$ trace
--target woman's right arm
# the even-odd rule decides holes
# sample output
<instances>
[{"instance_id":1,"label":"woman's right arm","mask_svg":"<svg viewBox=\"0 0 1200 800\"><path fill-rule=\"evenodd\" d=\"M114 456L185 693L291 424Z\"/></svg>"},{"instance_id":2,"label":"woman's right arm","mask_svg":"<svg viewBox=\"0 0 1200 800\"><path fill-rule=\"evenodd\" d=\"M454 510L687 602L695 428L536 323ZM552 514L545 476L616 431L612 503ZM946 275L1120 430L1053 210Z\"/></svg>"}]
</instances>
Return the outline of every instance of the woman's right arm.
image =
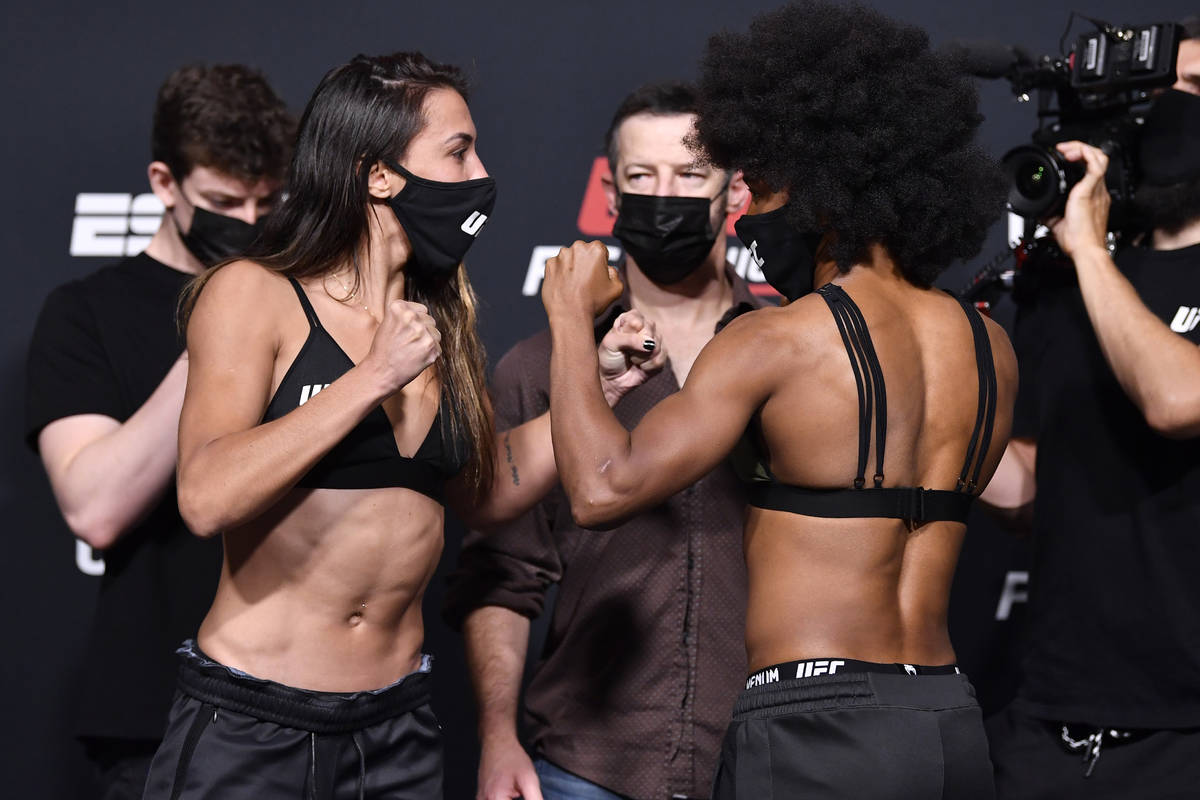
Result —
<instances>
[{"instance_id":1,"label":"woman's right arm","mask_svg":"<svg viewBox=\"0 0 1200 800\"><path fill-rule=\"evenodd\" d=\"M306 403L275 421L259 424L267 407L279 344L279 321L293 292L277 276L245 260L222 268L208 281L193 310L188 327L189 375L180 419L178 481L179 508L186 523L198 536L207 537L251 521L273 505L376 406L437 360L440 335L423 307L397 300L389 307L366 358Z\"/></svg>"}]
</instances>

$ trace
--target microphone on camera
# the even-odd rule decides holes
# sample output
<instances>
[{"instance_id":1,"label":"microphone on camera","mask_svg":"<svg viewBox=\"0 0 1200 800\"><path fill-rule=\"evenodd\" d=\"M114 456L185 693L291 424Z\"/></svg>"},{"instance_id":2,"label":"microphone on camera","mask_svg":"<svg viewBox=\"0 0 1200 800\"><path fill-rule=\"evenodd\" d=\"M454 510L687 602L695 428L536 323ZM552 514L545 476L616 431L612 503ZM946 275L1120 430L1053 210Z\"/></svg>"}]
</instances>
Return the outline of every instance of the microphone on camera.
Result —
<instances>
[{"instance_id":1,"label":"microphone on camera","mask_svg":"<svg viewBox=\"0 0 1200 800\"><path fill-rule=\"evenodd\" d=\"M1029 53L1019 46L986 40L969 40L955 39L941 46L937 51L966 73L980 78L1007 78L1018 68L1032 65L1033 60Z\"/></svg>"}]
</instances>

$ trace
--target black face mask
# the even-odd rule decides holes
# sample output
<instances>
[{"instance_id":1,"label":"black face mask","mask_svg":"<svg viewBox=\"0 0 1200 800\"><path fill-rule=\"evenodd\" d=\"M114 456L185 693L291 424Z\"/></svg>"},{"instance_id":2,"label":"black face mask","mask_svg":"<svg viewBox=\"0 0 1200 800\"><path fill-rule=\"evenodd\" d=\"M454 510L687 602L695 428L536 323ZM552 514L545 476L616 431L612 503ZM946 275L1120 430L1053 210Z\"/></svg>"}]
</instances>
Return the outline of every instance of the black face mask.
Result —
<instances>
[{"instance_id":1,"label":"black face mask","mask_svg":"<svg viewBox=\"0 0 1200 800\"><path fill-rule=\"evenodd\" d=\"M1141 133L1138 155L1144 181L1150 185L1163 186L1185 182L1200 177L1200 96L1170 88L1157 98L1147 115Z\"/></svg>"},{"instance_id":2,"label":"black face mask","mask_svg":"<svg viewBox=\"0 0 1200 800\"><path fill-rule=\"evenodd\" d=\"M180 234L183 244L204 265L210 267L226 259L242 255L258 237L263 227L262 217L252 225L238 219L209 211L194 205L191 225L187 233Z\"/></svg>"},{"instance_id":3,"label":"black face mask","mask_svg":"<svg viewBox=\"0 0 1200 800\"><path fill-rule=\"evenodd\" d=\"M735 222L735 230L739 238L750 250L751 257L760 268L766 281L790 302L814 290L815 252L822 236L816 234L803 234L791 226L784 216L785 206L772 211L754 215L744 215Z\"/></svg>"},{"instance_id":4,"label":"black face mask","mask_svg":"<svg viewBox=\"0 0 1200 800\"><path fill-rule=\"evenodd\" d=\"M668 285L681 281L697 269L711 250L717 235L712 226L710 209L712 200L706 198L646 195L622 193L620 210L612 232L646 276L654 283Z\"/></svg>"},{"instance_id":5,"label":"black face mask","mask_svg":"<svg viewBox=\"0 0 1200 800\"><path fill-rule=\"evenodd\" d=\"M446 278L454 272L492 213L496 197L496 181L491 177L457 182L440 182L417 177L396 163L383 162L407 180L405 187L388 202L411 244L410 270L427 277Z\"/></svg>"}]
</instances>

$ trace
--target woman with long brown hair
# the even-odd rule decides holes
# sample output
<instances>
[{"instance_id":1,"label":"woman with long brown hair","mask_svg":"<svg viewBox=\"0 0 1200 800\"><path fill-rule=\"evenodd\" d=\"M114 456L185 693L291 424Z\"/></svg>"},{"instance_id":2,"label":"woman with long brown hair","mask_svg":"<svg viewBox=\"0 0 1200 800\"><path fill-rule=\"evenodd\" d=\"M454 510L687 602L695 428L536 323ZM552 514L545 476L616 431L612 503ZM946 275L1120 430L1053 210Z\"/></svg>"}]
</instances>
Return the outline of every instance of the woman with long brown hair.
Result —
<instances>
[{"instance_id":1,"label":"woman with long brown hair","mask_svg":"<svg viewBox=\"0 0 1200 800\"><path fill-rule=\"evenodd\" d=\"M225 561L216 597L196 639L182 647L179 692L146 789L146 798L254 798L322 796L340 786L371 796L427 798L441 795L440 734L428 702L429 657L422 655L422 596L442 550L445 503L476 527L517 515L552 486L556 476L545 416L497 437L493 432L472 290L461 259L491 212L496 190L475 149L476 136L461 71L411 52L376 58L359 57L325 75L303 115L286 200L251 255L208 273L184 300L190 374L180 423L179 502L184 521L200 536L224 535ZM640 349L653 332L627 323L624 338ZM492 481L502 462L505 479Z\"/></svg>"}]
</instances>

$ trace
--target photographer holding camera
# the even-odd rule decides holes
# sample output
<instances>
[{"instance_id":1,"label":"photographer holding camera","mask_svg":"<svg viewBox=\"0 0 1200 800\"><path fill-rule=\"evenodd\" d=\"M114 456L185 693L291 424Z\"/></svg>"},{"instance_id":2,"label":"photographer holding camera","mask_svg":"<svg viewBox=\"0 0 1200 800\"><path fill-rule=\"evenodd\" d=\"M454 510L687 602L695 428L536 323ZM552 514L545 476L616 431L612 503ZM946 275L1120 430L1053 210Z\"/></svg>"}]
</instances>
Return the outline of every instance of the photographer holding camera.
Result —
<instances>
[{"instance_id":1,"label":"photographer holding camera","mask_svg":"<svg viewBox=\"0 0 1200 800\"><path fill-rule=\"evenodd\" d=\"M1030 603L1030 640L1017 700L988 723L999 798L1192 798L1200 785L1200 467L1200 191L1200 17L1185 21L1176 65L1177 83L1157 97L1143 125L1137 154L1142 176L1133 200L1147 235L1112 258L1106 246L1110 196L1105 184L1108 156L1078 140L1057 145L1065 160L1086 165L1086 173L1070 193L1061 217L1048 223L1059 248L1073 261L1075 281L1045 281L1019 307L1015 340L1022 378L1011 443L983 499L1003 513L1019 517L1037 501Z\"/></svg>"}]
</instances>

